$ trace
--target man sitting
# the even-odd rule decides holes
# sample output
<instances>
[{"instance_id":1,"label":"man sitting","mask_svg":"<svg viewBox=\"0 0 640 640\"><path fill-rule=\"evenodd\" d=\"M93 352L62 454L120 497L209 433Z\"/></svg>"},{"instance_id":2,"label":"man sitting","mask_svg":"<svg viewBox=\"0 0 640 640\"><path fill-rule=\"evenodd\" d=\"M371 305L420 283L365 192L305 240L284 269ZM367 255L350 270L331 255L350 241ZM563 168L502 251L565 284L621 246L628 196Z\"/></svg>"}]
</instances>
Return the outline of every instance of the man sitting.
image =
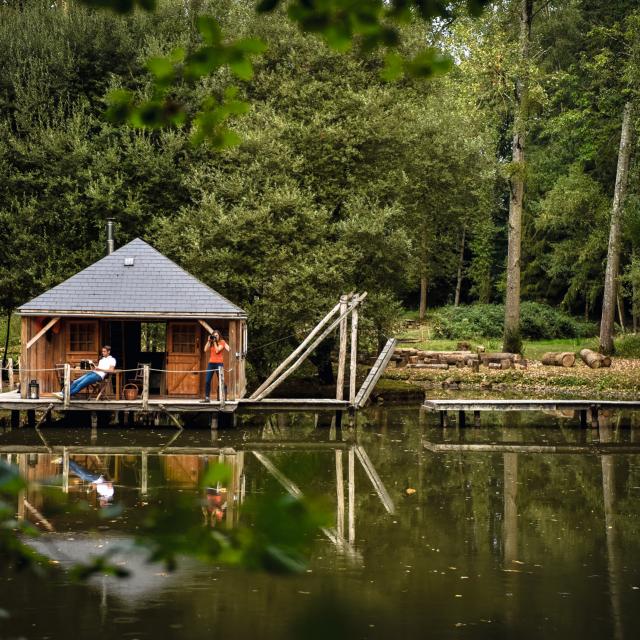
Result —
<instances>
[{"instance_id":1,"label":"man sitting","mask_svg":"<svg viewBox=\"0 0 640 640\"><path fill-rule=\"evenodd\" d=\"M107 374L115 370L116 364L115 358L110 355L111 347L107 345L102 347L102 357L99 361L97 366L91 371L72 382L70 386L70 396L73 396L83 389L92 384L95 384L103 380ZM64 397L62 392L52 394L60 399Z\"/></svg>"}]
</instances>

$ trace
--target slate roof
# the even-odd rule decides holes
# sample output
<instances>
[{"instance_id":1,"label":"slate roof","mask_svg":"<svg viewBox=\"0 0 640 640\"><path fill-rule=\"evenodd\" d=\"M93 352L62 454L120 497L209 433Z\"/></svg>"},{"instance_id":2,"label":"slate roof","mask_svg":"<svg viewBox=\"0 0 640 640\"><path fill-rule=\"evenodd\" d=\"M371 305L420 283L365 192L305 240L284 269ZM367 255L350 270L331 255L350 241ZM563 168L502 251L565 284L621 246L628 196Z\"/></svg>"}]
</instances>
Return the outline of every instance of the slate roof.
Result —
<instances>
[{"instance_id":1,"label":"slate roof","mask_svg":"<svg viewBox=\"0 0 640 640\"><path fill-rule=\"evenodd\" d=\"M191 275L141 239L137 238L63 282L20 307L18 311L24 315L54 314L65 315L99 315L137 317L153 317L158 315L171 317L230 318L246 317L246 312ZM133 266L125 266L125 259L133 258Z\"/></svg>"}]
</instances>

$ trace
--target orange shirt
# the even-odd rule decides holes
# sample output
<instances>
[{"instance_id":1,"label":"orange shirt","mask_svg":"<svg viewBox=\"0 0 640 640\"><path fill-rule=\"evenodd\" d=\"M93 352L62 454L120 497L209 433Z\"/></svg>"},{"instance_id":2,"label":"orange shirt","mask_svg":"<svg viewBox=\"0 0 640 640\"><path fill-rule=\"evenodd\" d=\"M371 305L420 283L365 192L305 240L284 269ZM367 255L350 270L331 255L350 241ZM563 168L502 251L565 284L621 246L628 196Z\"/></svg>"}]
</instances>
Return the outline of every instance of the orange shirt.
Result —
<instances>
[{"instance_id":1,"label":"orange shirt","mask_svg":"<svg viewBox=\"0 0 640 640\"><path fill-rule=\"evenodd\" d=\"M222 339L218 342L218 346L223 348L217 354L214 344L210 348L210 356L209 363L223 363L223 358L224 350L226 346L226 342Z\"/></svg>"}]
</instances>

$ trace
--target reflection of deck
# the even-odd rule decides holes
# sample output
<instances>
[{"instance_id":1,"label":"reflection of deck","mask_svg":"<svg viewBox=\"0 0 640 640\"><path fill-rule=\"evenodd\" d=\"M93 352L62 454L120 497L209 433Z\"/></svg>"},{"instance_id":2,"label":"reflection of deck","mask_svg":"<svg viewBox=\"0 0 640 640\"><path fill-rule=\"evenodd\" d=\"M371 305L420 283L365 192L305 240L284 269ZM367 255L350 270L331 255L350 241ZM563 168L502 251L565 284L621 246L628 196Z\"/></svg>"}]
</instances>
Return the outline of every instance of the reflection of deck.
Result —
<instances>
[{"instance_id":1,"label":"reflection of deck","mask_svg":"<svg viewBox=\"0 0 640 640\"><path fill-rule=\"evenodd\" d=\"M143 412L165 412L186 413L191 412L202 413L233 412L240 408L252 411L295 411L322 410L345 411L350 406L348 401L329 399L287 399L265 398L261 400L253 400L245 398L234 401L226 401L223 406L219 401L203 403L194 398L149 398L147 409L141 400L130 401L124 400L93 400L75 399L70 402L69 407L65 408L62 401L52 397L45 397L35 400L21 398L17 390L0 394L0 410L21 411L85 411L108 412L120 411Z\"/></svg>"},{"instance_id":2,"label":"reflection of deck","mask_svg":"<svg viewBox=\"0 0 640 640\"><path fill-rule=\"evenodd\" d=\"M626 410L635 411L640 410L640 401L581 399L440 399L424 400L423 407L426 411L439 412L442 426L446 426L448 419L447 412L458 412L459 423L463 427L465 420L465 412L470 411L474 413L476 424L479 424L480 412L547 411L578 411L582 425L587 426L587 412L590 413L592 426L597 426L599 413L604 410Z\"/></svg>"},{"instance_id":3,"label":"reflection of deck","mask_svg":"<svg viewBox=\"0 0 640 640\"><path fill-rule=\"evenodd\" d=\"M544 454L593 454L597 455L626 454L640 454L640 443L608 443L596 442L588 444L547 444L512 442L484 443L439 443L427 441L422 444L426 450L436 453L445 452L507 453Z\"/></svg>"}]
</instances>

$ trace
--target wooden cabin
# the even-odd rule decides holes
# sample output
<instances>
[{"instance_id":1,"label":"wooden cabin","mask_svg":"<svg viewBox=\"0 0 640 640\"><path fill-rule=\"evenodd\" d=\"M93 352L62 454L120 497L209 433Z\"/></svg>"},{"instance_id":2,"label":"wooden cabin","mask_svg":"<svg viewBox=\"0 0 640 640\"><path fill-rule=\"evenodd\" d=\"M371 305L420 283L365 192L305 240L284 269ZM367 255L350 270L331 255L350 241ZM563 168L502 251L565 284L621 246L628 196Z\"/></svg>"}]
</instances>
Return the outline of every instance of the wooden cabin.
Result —
<instances>
[{"instance_id":1,"label":"wooden cabin","mask_svg":"<svg viewBox=\"0 0 640 640\"><path fill-rule=\"evenodd\" d=\"M17 312L21 315L21 395L25 399L29 381L39 381L41 397L60 390L60 372L66 362L71 365L74 377L82 374L81 363L87 360L98 362L102 345L110 345L119 373L111 376L115 397L122 397L122 388L137 379L142 364L150 364L150 396L164 398L195 398L203 396L205 373L209 355L203 351L210 329L219 329L231 349L223 354L228 401L236 400L244 396L246 388L245 365L247 346L247 316L243 310L188 273L141 239L136 239L20 307ZM211 398L217 400L216 378L213 379Z\"/></svg>"}]
</instances>

